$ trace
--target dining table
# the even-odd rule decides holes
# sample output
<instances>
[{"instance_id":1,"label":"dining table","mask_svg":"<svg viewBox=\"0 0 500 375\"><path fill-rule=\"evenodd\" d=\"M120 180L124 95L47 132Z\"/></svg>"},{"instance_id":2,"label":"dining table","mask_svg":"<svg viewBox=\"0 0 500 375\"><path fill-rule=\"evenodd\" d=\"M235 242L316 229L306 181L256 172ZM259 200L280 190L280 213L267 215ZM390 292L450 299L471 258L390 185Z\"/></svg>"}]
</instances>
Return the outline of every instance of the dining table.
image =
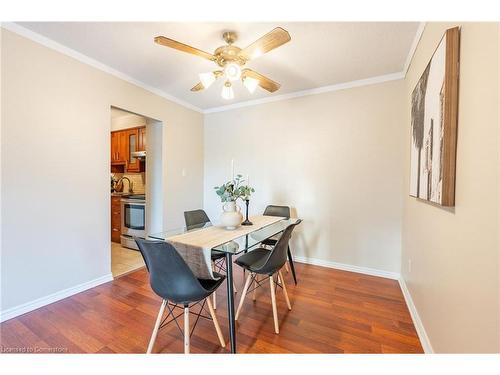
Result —
<instances>
[{"instance_id":1,"label":"dining table","mask_svg":"<svg viewBox=\"0 0 500 375\"><path fill-rule=\"evenodd\" d=\"M188 245L189 251L198 251L207 250L224 253L226 262L227 308L230 345L230 349L231 353L237 353L236 340L235 317L233 261L233 257L259 247L264 240L277 236L281 233L290 225L295 223L300 219L260 215L250 216L250 221L254 224L246 226L240 226L235 229L230 230L215 224L207 223L196 228L189 228L183 227L152 234L147 237L153 240L158 240L170 242L174 245Z\"/></svg>"}]
</instances>

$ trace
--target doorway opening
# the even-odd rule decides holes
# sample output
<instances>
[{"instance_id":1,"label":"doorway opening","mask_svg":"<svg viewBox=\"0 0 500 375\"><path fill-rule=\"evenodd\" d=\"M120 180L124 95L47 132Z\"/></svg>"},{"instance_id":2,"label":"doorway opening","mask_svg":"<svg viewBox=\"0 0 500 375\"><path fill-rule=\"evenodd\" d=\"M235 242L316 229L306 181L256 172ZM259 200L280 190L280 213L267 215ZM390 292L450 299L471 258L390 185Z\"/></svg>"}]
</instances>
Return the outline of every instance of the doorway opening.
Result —
<instances>
[{"instance_id":1,"label":"doorway opening","mask_svg":"<svg viewBox=\"0 0 500 375\"><path fill-rule=\"evenodd\" d=\"M111 190L110 238L111 242L111 272L115 278L144 267L144 262L133 237L148 238L149 234L160 231L163 226L163 126L162 122L145 116L112 106L110 120L111 157L110 162Z\"/></svg>"}]
</instances>

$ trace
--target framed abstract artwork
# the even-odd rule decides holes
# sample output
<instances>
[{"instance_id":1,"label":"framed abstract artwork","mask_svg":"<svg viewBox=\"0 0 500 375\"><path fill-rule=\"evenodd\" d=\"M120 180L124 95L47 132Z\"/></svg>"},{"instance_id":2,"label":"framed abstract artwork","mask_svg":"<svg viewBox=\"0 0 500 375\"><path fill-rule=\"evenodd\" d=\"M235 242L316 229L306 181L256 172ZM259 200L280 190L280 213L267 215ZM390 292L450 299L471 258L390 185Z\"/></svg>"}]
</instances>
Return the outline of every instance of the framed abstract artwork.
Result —
<instances>
[{"instance_id":1,"label":"framed abstract artwork","mask_svg":"<svg viewBox=\"0 0 500 375\"><path fill-rule=\"evenodd\" d=\"M411 140L410 163L410 195L425 200L444 206L455 206L455 184L458 102L459 50L459 34L461 30L457 27L447 30L411 94Z\"/></svg>"}]
</instances>

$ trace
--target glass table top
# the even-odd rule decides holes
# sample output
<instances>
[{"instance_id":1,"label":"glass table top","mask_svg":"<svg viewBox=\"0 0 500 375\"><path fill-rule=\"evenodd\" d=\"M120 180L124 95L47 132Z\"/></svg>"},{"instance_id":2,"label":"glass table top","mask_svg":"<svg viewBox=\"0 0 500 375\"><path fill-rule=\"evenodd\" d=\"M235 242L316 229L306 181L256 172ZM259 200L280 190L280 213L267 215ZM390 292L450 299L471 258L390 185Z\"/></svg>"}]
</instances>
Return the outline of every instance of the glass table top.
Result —
<instances>
[{"instance_id":1,"label":"glass table top","mask_svg":"<svg viewBox=\"0 0 500 375\"><path fill-rule=\"evenodd\" d=\"M299 220L295 218L284 219L271 224L244 235L242 235L228 242L222 243L217 246L212 248L212 250L226 253L237 254L250 249L259 244L264 240L272 237L282 232L290 225L295 223ZM148 237L153 240L161 240L166 241L170 238L177 235L202 230L213 225L209 223L205 224L195 228L191 227L189 229L185 227L154 234L150 234Z\"/></svg>"}]
</instances>

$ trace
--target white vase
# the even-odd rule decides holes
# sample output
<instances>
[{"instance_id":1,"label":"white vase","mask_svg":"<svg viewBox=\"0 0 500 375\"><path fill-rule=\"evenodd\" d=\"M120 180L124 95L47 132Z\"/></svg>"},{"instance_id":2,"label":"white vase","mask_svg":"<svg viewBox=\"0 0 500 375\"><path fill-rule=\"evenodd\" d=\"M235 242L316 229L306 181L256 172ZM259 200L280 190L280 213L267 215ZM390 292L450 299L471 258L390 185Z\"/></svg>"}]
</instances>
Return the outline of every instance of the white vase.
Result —
<instances>
[{"instance_id":1,"label":"white vase","mask_svg":"<svg viewBox=\"0 0 500 375\"><path fill-rule=\"evenodd\" d=\"M241 207L237 206L235 202L226 202L223 206L223 213L221 214L220 221L222 226L229 230L233 230L237 228L241 224L243 217L241 213Z\"/></svg>"}]
</instances>

